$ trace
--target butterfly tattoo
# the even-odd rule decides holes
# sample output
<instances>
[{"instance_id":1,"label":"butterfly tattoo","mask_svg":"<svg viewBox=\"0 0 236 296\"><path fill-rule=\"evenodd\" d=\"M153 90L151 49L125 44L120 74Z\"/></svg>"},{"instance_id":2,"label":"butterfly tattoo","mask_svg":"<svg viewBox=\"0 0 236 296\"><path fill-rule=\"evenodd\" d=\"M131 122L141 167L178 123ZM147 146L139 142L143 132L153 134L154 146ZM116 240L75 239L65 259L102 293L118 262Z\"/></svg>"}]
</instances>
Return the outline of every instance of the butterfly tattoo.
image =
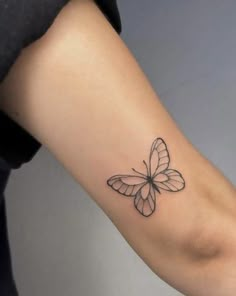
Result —
<instances>
[{"instance_id":1,"label":"butterfly tattoo","mask_svg":"<svg viewBox=\"0 0 236 296\"><path fill-rule=\"evenodd\" d=\"M156 138L153 142L151 147L148 165L144 159L143 162L146 168L146 174L139 172L133 168L131 169L138 174L132 175L114 175L107 180L107 184L114 190L125 196L129 196L134 197L134 205L140 214L146 217L152 215L156 207L156 195L161 193L161 190L176 192L185 188L185 180L179 171L169 168L170 158L166 144L162 138Z\"/></svg>"}]
</instances>

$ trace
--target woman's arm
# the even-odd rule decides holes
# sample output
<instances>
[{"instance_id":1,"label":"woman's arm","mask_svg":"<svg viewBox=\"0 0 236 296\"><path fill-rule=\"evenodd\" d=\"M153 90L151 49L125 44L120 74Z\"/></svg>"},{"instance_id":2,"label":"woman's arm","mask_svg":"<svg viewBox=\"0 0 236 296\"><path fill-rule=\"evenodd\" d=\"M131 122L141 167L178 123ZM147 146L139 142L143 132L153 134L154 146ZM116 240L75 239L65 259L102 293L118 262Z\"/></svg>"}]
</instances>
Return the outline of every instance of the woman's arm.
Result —
<instances>
[{"instance_id":1,"label":"woman's arm","mask_svg":"<svg viewBox=\"0 0 236 296\"><path fill-rule=\"evenodd\" d=\"M157 275L177 289L187 295L236 295L236 199L235 188L204 158L200 155L183 135L162 105L147 79L128 49L92 0L74 0L65 6L47 33L39 40L24 50L11 70L1 87L1 108L13 119L33 135L50 150L104 211L132 247ZM153 157L151 164L153 173L154 164L158 168L158 158L163 157L162 168L159 161L159 174L148 181L157 181L148 185L151 190L148 195L147 187L140 191L142 178L110 178L115 175L137 175L131 168L146 174L144 159L149 167L149 154ZM133 190L133 196L125 196L115 190L119 188L117 182L124 182L123 190ZM156 200L156 206L146 207L146 197ZM163 138L167 147L159 141L155 147L151 145L156 138ZM144 198L145 208L142 215L142 207L139 198ZM171 171L167 169L177 170L181 174ZM168 152L171 159L168 164Z\"/></svg>"}]
</instances>

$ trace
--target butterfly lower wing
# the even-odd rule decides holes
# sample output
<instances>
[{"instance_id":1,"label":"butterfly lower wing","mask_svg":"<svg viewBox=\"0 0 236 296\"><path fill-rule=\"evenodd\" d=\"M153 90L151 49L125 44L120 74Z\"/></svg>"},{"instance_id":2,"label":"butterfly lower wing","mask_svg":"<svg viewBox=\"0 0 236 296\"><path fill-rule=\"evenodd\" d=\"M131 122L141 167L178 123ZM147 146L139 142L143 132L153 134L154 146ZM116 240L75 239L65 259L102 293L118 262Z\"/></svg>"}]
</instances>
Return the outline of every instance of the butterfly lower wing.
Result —
<instances>
[{"instance_id":1,"label":"butterfly lower wing","mask_svg":"<svg viewBox=\"0 0 236 296\"><path fill-rule=\"evenodd\" d=\"M137 176L131 175L117 175L113 176L107 180L107 184L113 189L121 194L125 195L126 196L135 196L138 191L147 181L145 178Z\"/></svg>"},{"instance_id":2,"label":"butterfly lower wing","mask_svg":"<svg viewBox=\"0 0 236 296\"><path fill-rule=\"evenodd\" d=\"M181 173L176 170L172 169L168 169L163 172L156 175L153 180L154 184L159 188L168 191L172 191L174 192L182 190L185 186L185 182Z\"/></svg>"},{"instance_id":3,"label":"butterfly lower wing","mask_svg":"<svg viewBox=\"0 0 236 296\"><path fill-rule=\"evenodd\" d=\"M151 215L155 210L156 206L156 201L155 190L151 184L149 183L148 183L144 185L138 190L134 200L134 205L137 210L144 216L146 217Z\"/></svg>"}]
</instances>

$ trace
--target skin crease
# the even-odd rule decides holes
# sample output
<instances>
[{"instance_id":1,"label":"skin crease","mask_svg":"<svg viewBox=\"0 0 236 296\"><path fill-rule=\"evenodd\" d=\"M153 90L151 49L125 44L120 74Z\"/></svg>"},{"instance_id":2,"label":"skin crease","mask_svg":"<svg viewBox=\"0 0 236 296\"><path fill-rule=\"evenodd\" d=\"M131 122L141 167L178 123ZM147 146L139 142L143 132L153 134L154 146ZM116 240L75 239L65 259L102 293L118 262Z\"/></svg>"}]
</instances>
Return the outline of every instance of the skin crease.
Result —
<instances>
[{"instance_id":1,"label":"skin crease","mask_svg":"<svg viewBox=\"0 0 236 296\"><path fill-rule=\"evenodd\" d=\"M121 39L112 28L94 2L89 0L74 0L65 6L49 30L44 36L24 50L0 87L1 109L39 140L64 166L75 180L79 182L114 224L130 245L151 269L166 282L186 295L229 296L236 294L236 196L234 186L196 150L184 136L163 106L134 57ZM186 182L185 190L175 193L162 191L157 197L157 208L153 215L147 218L140 215L134 207L132 198L125 198L105 184L107 179L116 174L131 174L133 167L144 174L145 170L142 160L147 160L152 142L157 136L165 139L170 155L170 167L180 171Z\"/></svg>"}]
</instances>

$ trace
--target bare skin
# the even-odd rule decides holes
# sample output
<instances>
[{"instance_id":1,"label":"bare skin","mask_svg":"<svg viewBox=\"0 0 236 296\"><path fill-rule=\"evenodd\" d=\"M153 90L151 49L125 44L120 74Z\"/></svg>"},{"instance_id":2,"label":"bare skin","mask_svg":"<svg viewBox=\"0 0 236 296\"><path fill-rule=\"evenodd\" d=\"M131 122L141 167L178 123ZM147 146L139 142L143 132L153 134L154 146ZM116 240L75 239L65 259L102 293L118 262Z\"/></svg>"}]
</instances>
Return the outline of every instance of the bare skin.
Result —
<instances>
[{"instance_id":1,"label":"bare skin","mask_svg":"<svg viewBox=\"0 0 236 296\"><path fill-rule=\"evenodd\" d=\"M2 110L40 141L64 166L73 177L79 182L114 224L136 252L156 274L185 295L230 296L236 294L236 188L194 148L181 132L160 101L132 54L92 0L74 0L65 6L47 33L39 40L24 50L2 84L0 90ZM134 205L134 196L124 196L106 183L113 176L119 174L134 174L132 168L144 174L146 170L143 161L148 159L152 142L157 138L164 138L170 157L169 168L180 172L186 185L176 192L160 189L160 193L156 190L156 208L150 216L141 215Z\"/></svg>"}]
</instances>

